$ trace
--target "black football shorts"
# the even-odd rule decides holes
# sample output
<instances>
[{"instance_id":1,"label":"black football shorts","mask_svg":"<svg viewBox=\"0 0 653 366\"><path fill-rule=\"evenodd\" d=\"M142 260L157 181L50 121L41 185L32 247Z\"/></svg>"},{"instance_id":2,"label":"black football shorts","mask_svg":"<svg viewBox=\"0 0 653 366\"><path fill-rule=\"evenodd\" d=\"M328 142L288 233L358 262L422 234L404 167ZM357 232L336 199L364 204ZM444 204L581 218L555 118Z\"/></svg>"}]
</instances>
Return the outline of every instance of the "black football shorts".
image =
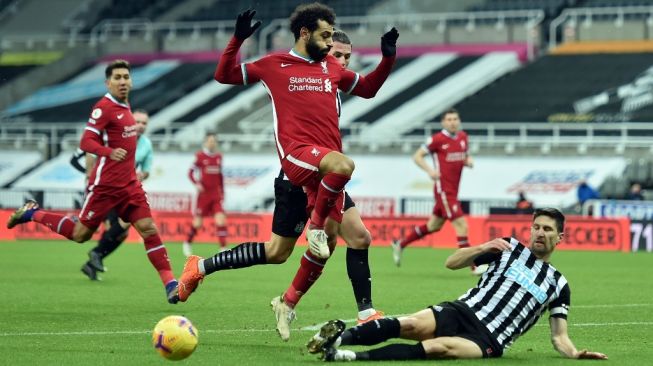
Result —
<instances>
[{"instance_id":1,"label":"black football shorts","mask_svg":"<svg viewBox=\"0 0 653 366\"><path fill-rule=\"evenodd\" d=\"M306 211L307 201L306 195L301 187L293 185L287 180L277 177L274 184L275 196L275 205L273 217L272 228L273 233L283 237L290 237L297 238L301 235L308 220L308 215ZM356 205L350 197L345 191L345 198L344 211Z\"/></svg>"}]
</instances>

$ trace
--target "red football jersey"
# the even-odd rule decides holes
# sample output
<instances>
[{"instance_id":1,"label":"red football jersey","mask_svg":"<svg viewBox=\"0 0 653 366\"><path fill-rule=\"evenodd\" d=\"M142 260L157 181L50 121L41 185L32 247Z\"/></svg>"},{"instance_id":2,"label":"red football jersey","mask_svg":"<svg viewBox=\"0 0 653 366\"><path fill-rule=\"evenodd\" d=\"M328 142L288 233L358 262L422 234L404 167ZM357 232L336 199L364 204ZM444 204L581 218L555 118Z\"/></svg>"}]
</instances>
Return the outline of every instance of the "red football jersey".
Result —
<instances>
[{"instance_id":1,"label":"red football jersey","mask_svg":"<svg viewBox=\"0 0 653 366\"><path fill-rule=\"evenodd\" d=\"M137 127L129 105L118 101L109 92L95 104L84 130L97 134L102 142L102 145L110 150L118 148L126 149L127 154L124 160L120 161L111 160L108 156L98 156L88 183L90 191L96 186L105 187L123 187L136 180L135 155L137 143Z\"/></svg>"},{"instance_id":2,"label":"red football jersey","mask_svg":"<svg viewBox=\"0 0 653 366\"><path fill-rule=\"evenodd\" d=\"M251 63L237 64L236 55L242 41L233 37L224 51L214 76L218 82L234 84L249 84L260 81L267 90L273 107L274 129L277 150L281 159L290 151L299 146L314 145L338 151L342 151L342 143L339 128L337 90L370 99L376 94L389 74L394 63L394 57L383 57L378 67L368 75L362 76L341 66L335 57L329 55L319 63L299 55L293 50L287 53L271 54Z\"/></svg>"},{"instance_id":3,"label":"red football jersey","mask_svg":"<svg viewBox=\"0 0 653 366\"><path fill-rule=\"evenodd\" d=\"M462 170L467 157L468 143L468 135L463 131L458 131L454 136L444 129L433 135L423 147L430 152L434 162L435 169L440 172L440 177L435 183L435 190L436 194L443 192L451 196L457 197L459 188Z\"/></svg>"},{"instance_id":4,"label":"red football jersey","mask_svg":"<svg viewBox=\"0 0 653 366\"><path fill-rule=\"evenodd\" d=\"M264 84L273 105L274 121L274 128L278 151L281 157L285 157L285 153L300 145L313 145L325 147L338 151L342 149L341 137L339 132L337 103L337 89L339 88L347 92L351 91L358 80L358 74L342 67L333 56L329 56L320 62L314 62L306 59L291 50L289 53L269 55L252 63L244 64L243 75L245 84L260 81Z\"/></svg>"},{"instance_id":5,"label":"red football jersey","mask_svg":"<svg viewBox=\"0 0 653 366\"><path fill-rule=\"evenodd\" d=\"M222 154L218 152L212 153L204 149L199 151L195 155L195 160L188 175L193 183L201 183L205 190L218 191L221 196L223 192Z\"/></svg>"}]
</instances>

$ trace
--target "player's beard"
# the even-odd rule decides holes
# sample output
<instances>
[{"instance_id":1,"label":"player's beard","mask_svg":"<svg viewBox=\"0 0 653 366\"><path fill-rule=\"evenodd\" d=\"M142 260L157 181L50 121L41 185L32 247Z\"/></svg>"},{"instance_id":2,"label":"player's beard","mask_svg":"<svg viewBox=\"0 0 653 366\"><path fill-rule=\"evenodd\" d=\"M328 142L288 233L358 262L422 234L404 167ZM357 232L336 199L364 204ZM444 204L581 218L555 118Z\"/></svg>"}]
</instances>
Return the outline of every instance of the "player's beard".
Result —
<instances>
[{"instance_id":1,"label":"player's beard","mask_svg":"<svg viewBox=\"0 0 653 366\"><path fill-rule=\"evenodd\" d=\"M313 37L310 37L306 45L306 50L310 58L314 61L318 62L323 60L328 54L330 47L320 48L318 44L313 40Z\"/></svg>"}]
</instances>

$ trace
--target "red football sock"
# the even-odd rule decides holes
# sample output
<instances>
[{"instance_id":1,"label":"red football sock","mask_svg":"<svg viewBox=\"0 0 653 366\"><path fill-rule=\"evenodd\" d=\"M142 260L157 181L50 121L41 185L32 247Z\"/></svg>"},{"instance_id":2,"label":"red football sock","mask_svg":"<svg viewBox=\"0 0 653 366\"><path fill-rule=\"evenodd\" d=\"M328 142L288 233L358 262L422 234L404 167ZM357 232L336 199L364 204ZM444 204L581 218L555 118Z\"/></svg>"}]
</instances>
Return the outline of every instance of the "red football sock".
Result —
<instances>
[{"instance_id":1,"label":"red football sock","mask_svg":"<svg viewBox=\"0 0 653 366\"><path fill-rule=\"evenodd\" d=\"M323 178L318 188L315 206L311 215L311 225L323 229L325 220L328 215L330 210L335 204L336 199L351 177L346 175L335 173L328 173Z\"/></svg>"},{"instance_id":2,"label":"red football sock","mask_svg":"<svg viewBox=\"0 0 653 366\"><path fill-rule=\"evenodd\" d=\"M400 242L401 249L407 246L411 243L429 234L426 223L423 225L419 226L415 226L414 230L405 238Z\"/></svg>"},{"instance_id":3,"label":"red football sock","mask_svg":"<svg viewBox=\"0 0 653 366\"><path fill-rule=\"evenodd\" d=\"M465 248L470 246L469 242L468 241L468 237L466 236L457 236L457 243L459 248Z\"/></svg>"},{"instance_id":4,"label":"red football sock","mask_svg":"<svg viewBox=\"0 0 653 366\"><path fill-rule=\"evenodd\" d=\"M186 240L187 243L192 243L193 240L197 232L197 230L195 227L191 226L191 227Z\"/></svg>"},{"instance_id":5,"label":"red football sock","mask_svg":"<svg viewBox=\"0 0 653 366\"><path fill-rule=\"evenodd\" d=\"M48 227L50 230L63 236L72 241L72 235L75 224L72 219L64 215L47 212L42 210L39 210L34 213L32 217L32 221L39 223Z\"/></svg>"},{"instance_id":6,"label":"red football sock","mask_svg":"<svg viewBox=\"0 0 653 366\"><path fill-rule=\"evenodd\" d=\"M217 234L219 242L221 247L225 247L227 243L227 227L223 225L217 227Z\"/></svg>"},{"instance_id":7,"label":"red football sock","mask_svg":"<svg viewBox=\"0 0 653 366\"><path fill-rule=\"evenodd\" d=\"M301 259L299 268L294 278L290 287L286 291L283 296L283 301L288 305L293 308L295 307L302 297L318 279L322 273L326 260L317 258L314 256L307 250Z\"/></svg>"},{"instance_id":8,"label":"red football sock","mask_svg":"<svg viewBox=\"0 0 653 366\"><path fill-rule=\"evenodd\" d=\"M164 285L175 279L174 275L172 271L166 249L157 233L144 238L145 247L148 258L154 267L158 272L161 279Z\"/></svg>"}]
</instances>

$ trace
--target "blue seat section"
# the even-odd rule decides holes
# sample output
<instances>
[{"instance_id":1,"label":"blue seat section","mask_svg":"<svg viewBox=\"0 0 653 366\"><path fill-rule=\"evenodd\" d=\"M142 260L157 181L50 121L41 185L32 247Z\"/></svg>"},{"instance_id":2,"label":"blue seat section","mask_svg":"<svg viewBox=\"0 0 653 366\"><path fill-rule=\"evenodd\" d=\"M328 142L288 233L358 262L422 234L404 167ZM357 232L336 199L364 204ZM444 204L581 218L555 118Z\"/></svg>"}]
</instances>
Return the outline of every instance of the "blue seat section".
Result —
<instances>
[{"instance_id":1,"label":"blue seat section","mask_svg":"<svg viewBox=\"0 0 653 366\"><path fill-rule=\"evenodd\" d=\"M98 73L97 77L89 78L85 78L81 80L74 79L58 84L41 88L35 93L11 106L5 111L8 116L25 115L38 110L51 109L55 107L70 105L76 102L83 101L89 99L96 99L105 94L107 90L104 81L104 74ZM139 67L134 67L131 74L134 81L134 90L144 88L177 67L176 63L168 62L158 62L149 64Z\"/></svg>"},{"instance_id":2,"label":"blue seat section","mask_svg":"<svg viewBox=\"0 0 653 366\"><path fill-rule=\"evenodd\" d=\"M153 114L180 98L211 80L215 67L215 63L187 63L179 65L158 79L154 80L145 87L140 87L139 81L135 78L134 85L140 88L132 90L130 97L130 103L133 108L144 109ZM21 114L36 122L74 122L85 121L92 106L107 89L101 81L97 82L103 93L96 96L86 98L69 103L26 112Z\"/></svg>"}]
</instances>

